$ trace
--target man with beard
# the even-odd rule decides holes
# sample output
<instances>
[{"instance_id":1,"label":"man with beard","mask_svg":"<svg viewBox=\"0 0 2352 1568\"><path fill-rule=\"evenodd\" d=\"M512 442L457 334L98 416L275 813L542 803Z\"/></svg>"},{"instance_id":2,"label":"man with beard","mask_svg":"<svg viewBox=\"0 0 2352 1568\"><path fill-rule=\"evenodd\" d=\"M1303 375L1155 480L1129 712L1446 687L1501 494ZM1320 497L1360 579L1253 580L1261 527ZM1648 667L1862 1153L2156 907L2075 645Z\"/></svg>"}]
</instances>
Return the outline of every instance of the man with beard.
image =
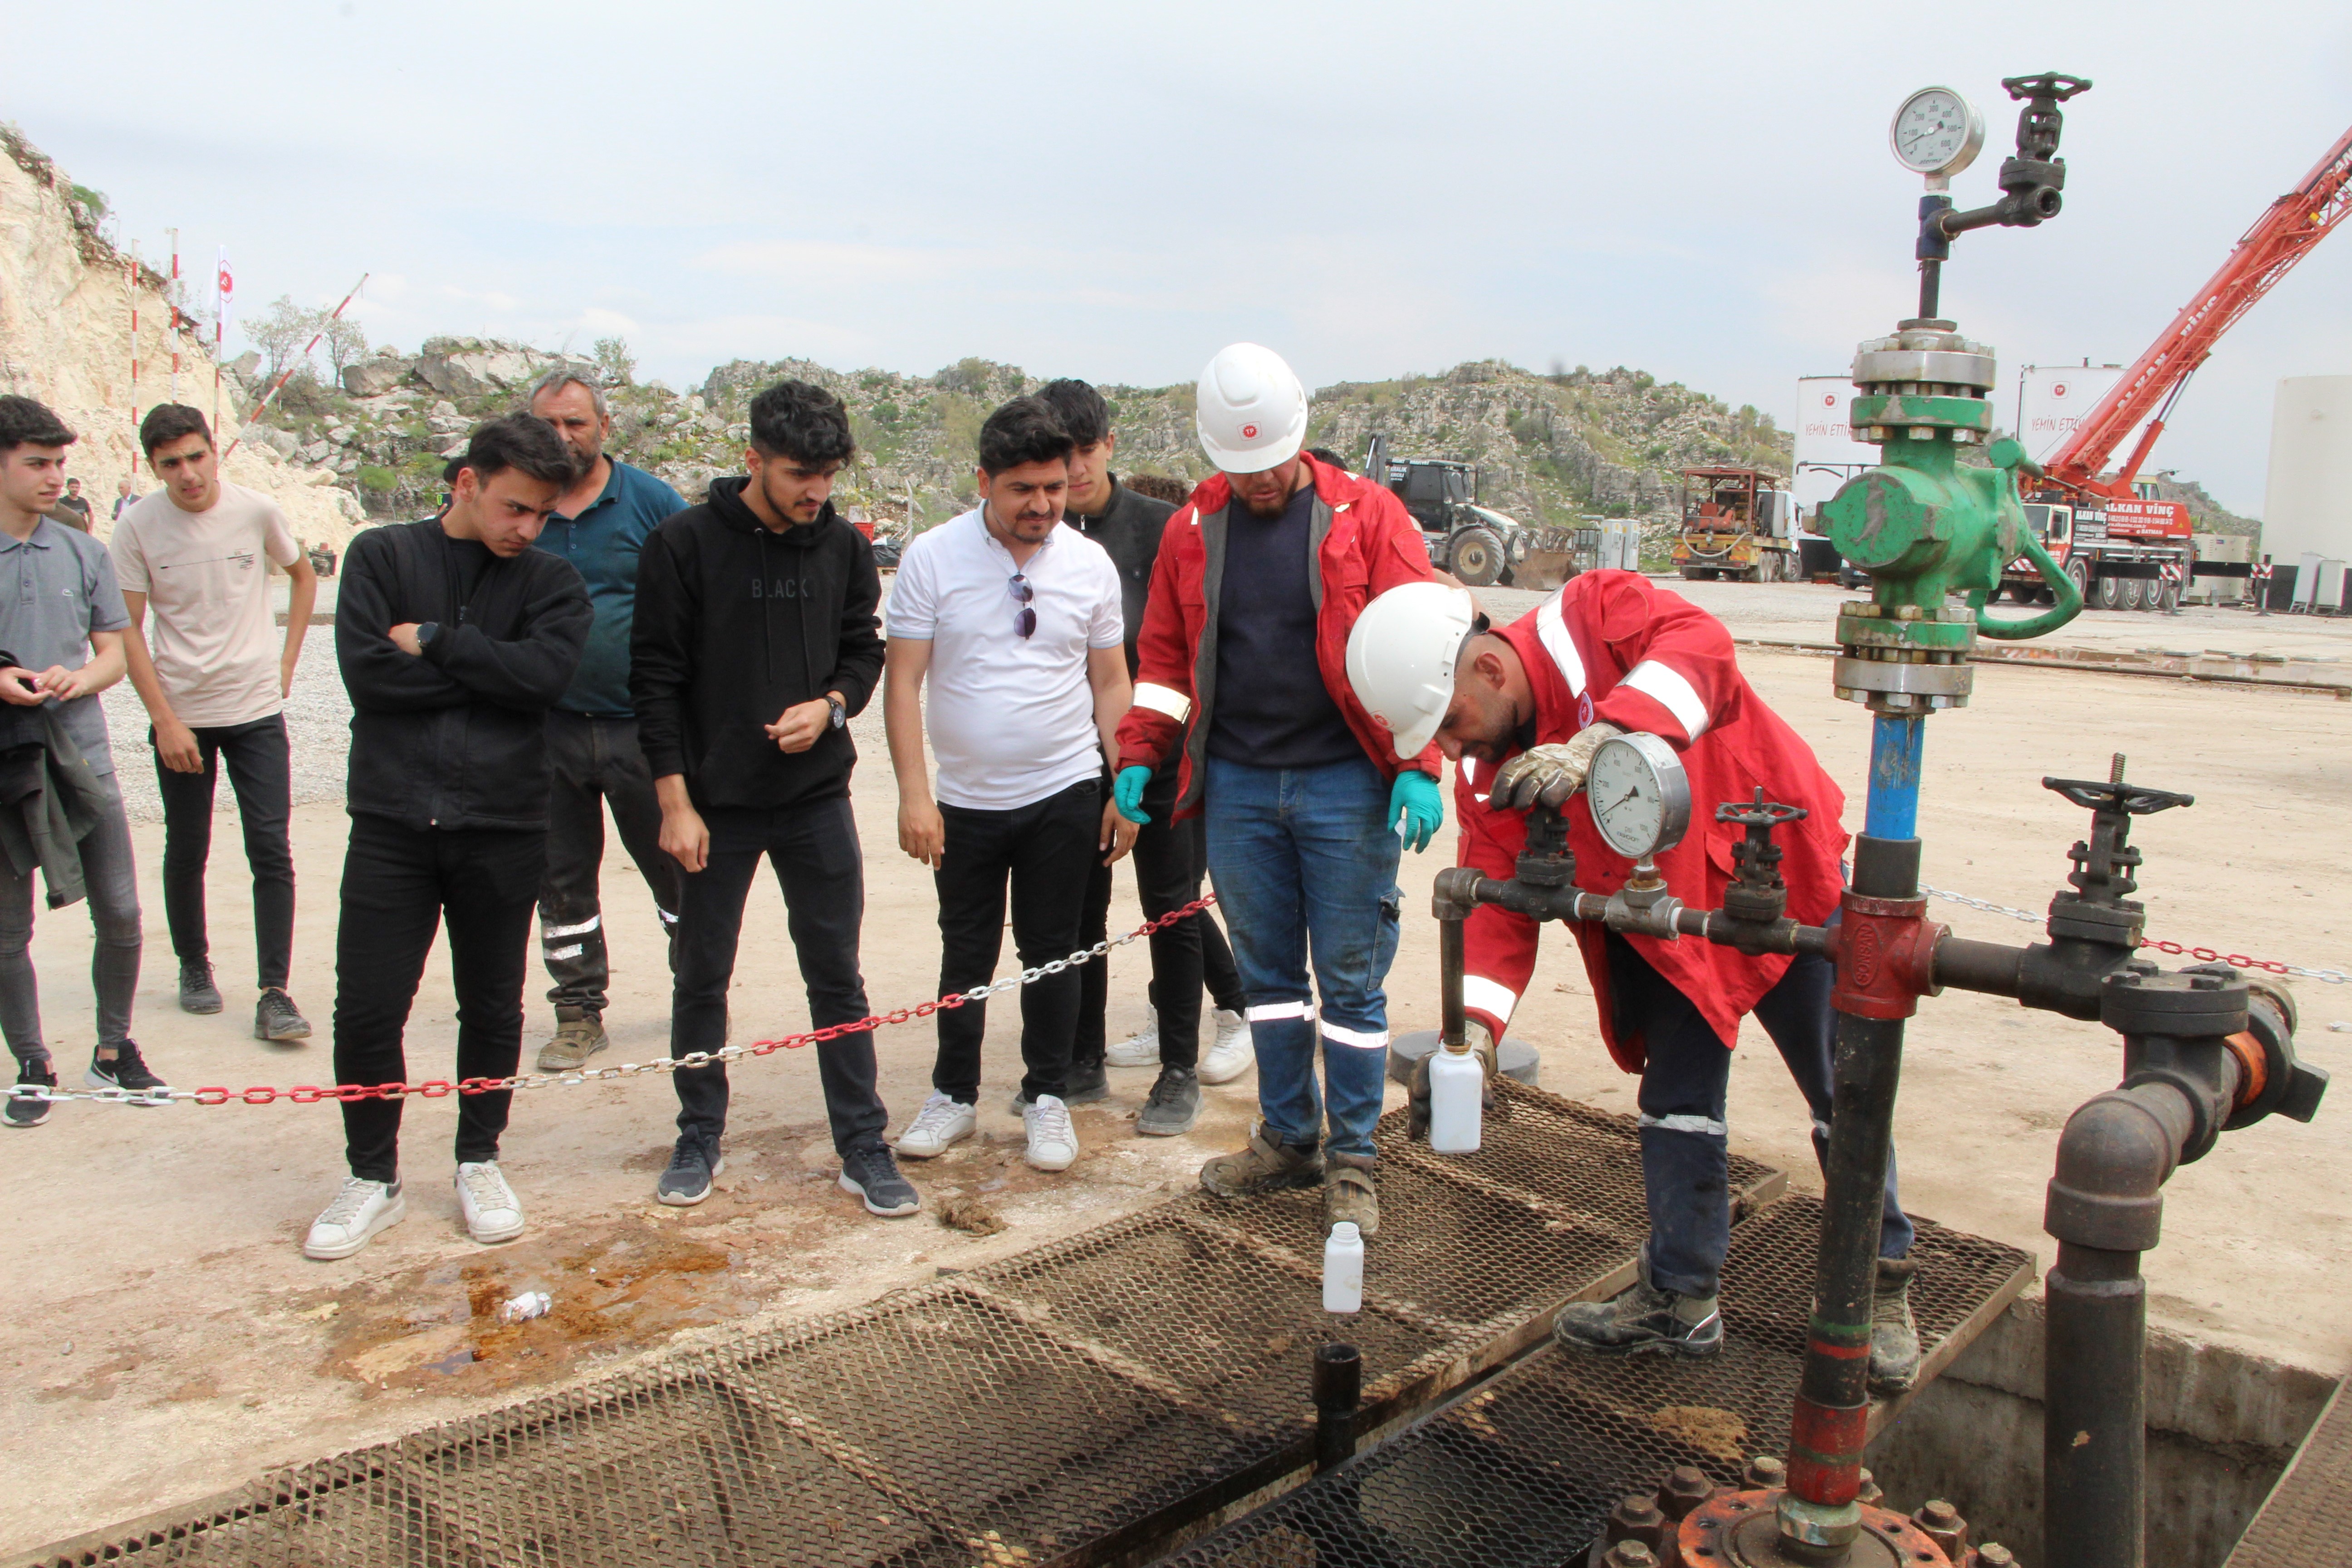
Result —
<instances>
[{"instance_id":1,"label":"man with beard","mask_svg":"<svg viewBox=\"0 0 2352 1568\"><path fill-rule=\"evenodd\" d=\"M1181 755L1174 816L1206 813L1206 858L1231 933L1257 1059L1262 1123L1244 1150L1207 1163L1202 1185L1223 1198L1320 1184L1325 1226L1351 1222L1367 1239L1378 1231L1372 1130L1381 1110L1389 1039L1383 984L1399 939L1401 848L1423 849L1444 820L1434 749L1401 761L1347 681L1344 651L1357 615L1374 595L1433 576L1417 524L1385 487L1302 453L1308 404L1297 375L1271 350L1244 342L1223 349L1204 371L1196 391L1198 439L1217 470L1166 523L1149 590L1133 705L1118 727L1115 803L1131 821L1146 821L1145 790L1171 755Z\"/></svg>"},{"instance_id":2,"label":"man with beard","mask_svg":"<svg viewBox=\"0 0 2352 1568\"><path fill-rule=\"evenodd\" d=\"M645 879L667 939L675 933L680 895L678 863L659 849L661 813L639 742L629 687L630 650L640 552L657 524L686 506L667 482L604 453L613 423L604 392L572 371L558 369L533 388L530 411L555 427L576 470L536 547L564 559L582 574L595 615L585 653L569 689L548 716L546 742L551 789L547 874L540 902L543 955L558 1027L537 1058L540 1071L576 1068L607 1044L600 1017L608 1001L609 968L599 893L607 803L625 849Z\"/></svg>"}]
</instances>

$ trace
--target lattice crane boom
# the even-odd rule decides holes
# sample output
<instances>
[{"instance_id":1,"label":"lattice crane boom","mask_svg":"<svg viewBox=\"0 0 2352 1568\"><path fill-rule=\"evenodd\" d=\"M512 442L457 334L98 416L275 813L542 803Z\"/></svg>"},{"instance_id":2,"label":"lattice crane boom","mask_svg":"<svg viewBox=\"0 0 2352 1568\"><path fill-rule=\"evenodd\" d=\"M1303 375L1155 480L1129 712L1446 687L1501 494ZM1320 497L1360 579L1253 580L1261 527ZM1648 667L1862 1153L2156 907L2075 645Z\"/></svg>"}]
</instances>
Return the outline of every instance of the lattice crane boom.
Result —
<instances>
[{"instance_id":1,"label":"lattice crane boom","mask_svg":"<svg viewBox=\"0 0 2352 1568\"><path fill-rule=\"evenodd\" d=\"M2066 486L2121 499L2130 499L2132 481L2163 427L2172 400L2229 329L2332 229L2352 213L2352 130L2348 130L2295 187L2274 202L2238 243L2227 259L2045 464L2050 477ZM2148 426L2115 479L2102 483L2098 477L2128 431L2145 419Z\"/></svg>"}]
</instances>

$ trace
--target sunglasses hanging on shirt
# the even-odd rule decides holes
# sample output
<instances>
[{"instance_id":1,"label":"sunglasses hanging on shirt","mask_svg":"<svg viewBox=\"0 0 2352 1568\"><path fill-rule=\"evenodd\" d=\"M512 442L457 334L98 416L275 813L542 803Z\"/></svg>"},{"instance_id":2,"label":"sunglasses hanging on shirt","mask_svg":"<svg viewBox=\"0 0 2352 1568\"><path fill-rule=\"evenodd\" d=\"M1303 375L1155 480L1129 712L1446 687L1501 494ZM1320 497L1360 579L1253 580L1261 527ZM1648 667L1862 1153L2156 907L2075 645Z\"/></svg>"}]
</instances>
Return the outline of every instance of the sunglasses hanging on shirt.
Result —
<instances>
[{"instance_id":1,"label":"sunglasses hanging on shirt","mask_svg":"<svg viewBox=\"0 0 2352 1568\"><path fill-rule=\"evenodd\" d=\"M1009 580L1008 590L1020 607L1016 610L1013 624L1017 636L1024 639L1031 638L1036 629L1037 618L1034 605L1034 589L1022 574L1016 573Z\"/></svg>"}]
</instances>

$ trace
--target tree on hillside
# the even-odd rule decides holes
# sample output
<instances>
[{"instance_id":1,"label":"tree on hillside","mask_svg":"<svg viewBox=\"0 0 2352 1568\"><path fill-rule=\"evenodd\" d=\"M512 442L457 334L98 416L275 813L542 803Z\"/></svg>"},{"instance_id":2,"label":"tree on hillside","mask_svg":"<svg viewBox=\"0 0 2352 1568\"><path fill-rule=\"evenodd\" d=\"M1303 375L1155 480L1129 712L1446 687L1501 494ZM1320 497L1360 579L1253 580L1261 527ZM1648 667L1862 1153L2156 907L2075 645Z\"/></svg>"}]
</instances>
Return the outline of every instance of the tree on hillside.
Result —
<instances>
[{"instance_id":1,"label":"tree on hillside","mask_svg":"<svg viewBox=\"0 0 2352 1568\"><path fill-rule=\"evenodd\" d=\"M324 342L335 383L340 385L343 369L362 356L368 350L368 342L362 324L349 316L336 317L328 314L323 321Z\"/></svg>"},{"instance_id":2,"label":"tree on hillside","mask_svg":"<svg viewBox=\"0 0 2352 1568\"><path fill-rule=\"evenodd\" d=\"M247 339L265 353L268 378L274 381L304 350L311 338L320 331L326 311L299 306L288 295L282 295L261 314L246 319L242 324Z\"/></svg>"},{"instance_id":3,"label":"tree on hillside","mask_svg":"<svg viewBox=\"0 0 2352 1568\"><path fill-rule=\"evenodd\" d=\"M593 344L593 357L603 371L608 386L622 386L633 384L636 362L625 339L617 336L596 339Z\"/></svg>"}]
</instances>

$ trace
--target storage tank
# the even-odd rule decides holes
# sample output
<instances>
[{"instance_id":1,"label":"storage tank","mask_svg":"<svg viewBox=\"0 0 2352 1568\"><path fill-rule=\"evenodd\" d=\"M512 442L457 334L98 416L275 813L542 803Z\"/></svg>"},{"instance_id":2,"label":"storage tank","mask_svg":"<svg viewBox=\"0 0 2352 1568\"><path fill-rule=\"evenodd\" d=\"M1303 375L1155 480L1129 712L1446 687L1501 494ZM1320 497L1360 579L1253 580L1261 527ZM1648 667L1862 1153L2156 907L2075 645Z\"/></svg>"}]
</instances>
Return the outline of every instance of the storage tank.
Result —
<instances>
[{"instance_id":1,"label":"storage tank","mask_svg":"<svg viewBox=\"0 0 2352 1568\"><path fill-rule=\"evenodd\" d=\"M2292 566L2305 553L2334 559L2352 557L2352 375L2287 377L2279 383L2275 400L2261 548L2274 563Z\"/></svg>"}]
</instances>

